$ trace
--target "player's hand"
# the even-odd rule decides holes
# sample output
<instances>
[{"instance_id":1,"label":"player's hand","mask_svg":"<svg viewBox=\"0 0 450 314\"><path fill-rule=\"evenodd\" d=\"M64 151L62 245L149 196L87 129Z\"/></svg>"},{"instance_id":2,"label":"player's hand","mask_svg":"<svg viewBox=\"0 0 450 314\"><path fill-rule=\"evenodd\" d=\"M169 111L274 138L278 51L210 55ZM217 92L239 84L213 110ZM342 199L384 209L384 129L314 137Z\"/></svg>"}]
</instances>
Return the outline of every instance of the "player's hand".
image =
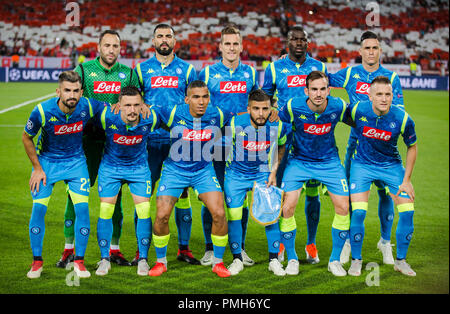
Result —
<instances>
[{"instance_id":1,"label":"player's hand","mask_svg":"<svg viewBox=\"0 0 450 314\"><path fill-rule=\"evenodd\" d=\"M409 181L404 181L399 187L399 189L396 195L397 196L399 196L401 192L405 192L409 196L409 200L414 201L415 197L415 194L413 186L411 182Z\"/></svg>"},{"instance_id":2,"label":"player's hand","mask_svg":"<svg viewBox=\"0 0 450 314\"><path fill-rule=\"evenodd\" d=\"M43 185L46 186L46 176L45 172L41 169L36 169L32 171L31 177L29 183L31 192L35 192L33 191L39 192L39 190L40 182L43 181Z\"/></svg>"},{"instance_id":3,"label":"player's hand","mask_svg":"<svg viewBox=\"0 0 450 314\"><path fill-rule=\"evenodd\" d=\"M119 103L115 103L117 104L111 104L111 112L115 113L113 114L118 114L120 110L120 108Z\"/></svg>"},{"instance_id":4,"label":"player's hand","mask_svg":"<svg viewBox=\"0 0 450 314\"><path fill-rule=\"evenodd\" d=\"M144 106L141 106L141 114L143 118L144 119L148 119L146 118L150 117L151 113L150 106L146 104L142 105Z\"/></svg>"},{"instance_id":5,"label":"player's hand","mask_svg":"<svg viewBox=\"0 0 450 314\"><path fill-rule=\"evenodd\" d=\"M267 187L269 187L273 185L276 186L276 173L271 173L269 176L267 181L265 181Z\"/></svg>"},{"instance_id":6,"label":"player's hand","mask_svg":"<svg viewBox=\"0 0 450 314\"><path fill-rule=\"evenodd\" d=\"M278 115L278 110L274 108L272 108L271 113L269 117L269 121L272 122L278 122L280 119Z\"/></svg>"}]
</instances>

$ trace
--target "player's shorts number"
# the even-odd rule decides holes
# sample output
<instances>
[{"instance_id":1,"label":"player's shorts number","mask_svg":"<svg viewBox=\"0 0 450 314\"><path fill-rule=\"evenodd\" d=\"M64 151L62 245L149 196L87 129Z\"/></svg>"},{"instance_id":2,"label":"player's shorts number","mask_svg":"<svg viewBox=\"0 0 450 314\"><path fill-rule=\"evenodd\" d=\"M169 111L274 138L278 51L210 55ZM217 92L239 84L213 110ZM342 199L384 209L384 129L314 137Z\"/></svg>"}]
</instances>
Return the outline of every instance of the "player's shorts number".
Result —
<instances>
[{"instance_id":1,"label":"player's shorts number","mask_svg":"<svg viewBox=\"0 0 450 314\"><path fill-rule=\"evenodd\" d=\"M345 192L348 192L348 187L347 180L343 179L342 178L341 183L343 187L343 191Z\"/></svg>"},{"instance_id":2,"label":"player's shorts number","mask_svg":"<svg viewBox=\"0 0 450 314\"><path fill-rule=\"evenodd\" d=\"M217 178L214 176L212 177L214 182L215 182L217 188L221 188L220 183L219 183Z\"/></svg>"},{"instance_id":3,"label":"player's shorts number","mask_svg":"<svg viewBox=\"0 0 450 314\"><path fill-rule=\"evenodd\" d=\"M146 193L148 194L151 194L152 190L152 186L151 181L146 180L148 181L146 181L147 187Z\"/></svg>"},{"instance_id":4,"label":"player's shorts number","mask_svg":"<svg viewBox=\"0 0 450 314\"><path fill-rule=\"evenodd\" d=\"M91 179L87 178L88 179L84 178L79 179L81 180L81 185L80 190L85 192L89 192L90 186L90 180Z\"/></svg>"}]
</instances>

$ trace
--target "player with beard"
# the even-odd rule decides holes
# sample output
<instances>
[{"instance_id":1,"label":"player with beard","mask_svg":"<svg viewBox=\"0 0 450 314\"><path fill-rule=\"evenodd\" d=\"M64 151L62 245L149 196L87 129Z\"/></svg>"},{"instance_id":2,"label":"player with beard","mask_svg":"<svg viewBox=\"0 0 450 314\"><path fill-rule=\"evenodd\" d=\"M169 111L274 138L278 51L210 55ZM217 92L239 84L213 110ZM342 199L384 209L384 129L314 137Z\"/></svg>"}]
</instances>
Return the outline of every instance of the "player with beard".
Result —
<instances>
[{"instance_id":1,"label":"player with beard","mask_svg":"<svg viewBox=\"0 0 450 314\"><path fill-rule=\"evenodd\" d=\"M136 74L127 66L117 62L120 51L120 36L115 30L106 30L100 34L99 42L97 48L99 55L97 58L78 65L75 70L81 77L83 92L83 96L92 98L112 104L117 104L121 88L128 86L140 87L139 86ZM103 130L91 120L85 127L83 133L83 146L87 161L91 187L93 186L96 180L105 142L105 136ZM71 198L69 194L66 205L64 230L65 240L65 249L59 262L58 260L57 266L63 268L73 259L74 224L75 218L74 206ZM111 261L123 266L131 265L124 257L120 250L119 241L121 235L123 215L121 203L121 192L119 192L112 220L113 222L113 232L111 244Z\"/></svg>"},{"instance_id":2,"label":"player with beard","mask_svg":"<svg viewBox=\"0 0 450 314\"><path fill-rule=\"evenodd\" d=\"M298 26L294 26L288 33L287 39L288 53L287 57L278 60L272 63L266 68L262 90L272 97L274 104L276 99L277 106L279 110L283 109L290 98L305 95L304 88L306 85L306 77L313 71L320 71L327 73L325 64L309 56L307 52L308 48L308 35L302 27ZM319 182L315 180L309 180L306 184L305 193L306 191L305 206L305 213L307 224L308 237L305 249L307 261L314 264L319 262L318 251L316 247L316 236L320 213ZM278 169L277 182L279 186L281 183L282 175L286 166L287 160L287 155L286 153ZM287 151L289 151L292 138L289 134L286 146ZM280 259L284 260L284 255L280 255Z\"/></svg>"},{"instance_id":3,"label":"player with beard","mask_svg":"<svg viewBox=\"0 0 450 314\"><path fill-rule=\"evenodd\" d=\"M173 28L166 24L160 24L155 27L153 34L152 42L155 49L155 55L151 58L141 63L137 64L135 70L138 76L145 103L159 107L172 107L179 104L184 103L187 87L192 81L196 80L196 72L193 66L185 61L177 57L174 51L176 43L175 34ZM178 240L179 248L177 259L192 264L197 265L201 263L192 255L192 253L189 248L189 242L191 234L192 220L192 211L187 188L178 200L175 206L175 219L178 231ZM148 160L152 177L152 190L154 190L155 186L161 175L162 163L169 154L170 144L169 132L160 128L151 134L148 143ZM133 262L137 261L136 257Z\"/></svg>"}]
</instances>

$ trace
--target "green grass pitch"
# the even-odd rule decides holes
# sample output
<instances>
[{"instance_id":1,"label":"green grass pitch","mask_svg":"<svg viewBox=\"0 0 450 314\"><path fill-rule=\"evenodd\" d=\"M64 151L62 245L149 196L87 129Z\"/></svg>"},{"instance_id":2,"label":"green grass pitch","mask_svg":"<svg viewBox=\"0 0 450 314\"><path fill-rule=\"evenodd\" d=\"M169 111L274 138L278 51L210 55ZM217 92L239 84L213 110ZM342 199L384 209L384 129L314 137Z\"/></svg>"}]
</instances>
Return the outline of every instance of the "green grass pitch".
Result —
<instances>
[{"instance_id":1,"label":"green grass pitch","mask_svg":"<svg viewBox=\"0 0 450 314\"><path fill-rule=\"evenodd\" d=\"M99 199L96 185L91 189L90 204L91 234L85 258L86 264L92 275L90 279L81 279L79 286L66 284L72 282L69 270L59 269L54 266L64 248L63 219L66 197L63 183L56 184L47 212L43 255L44 261L44 271L40 279L32 280L25 277L32 261L28 230L32 202L28 187L31 165L24 151L21 139L22 130L35 103L0 114L0 137L2 141L0 160L0 294L64 293L77 294L87 293L232 294L396 294L449 293L449 92L404 91L406 109L415 121L418 138L418 158L412 178L416 194L414 223L415 229L407 260L417 273L416 277L411 278L394 271L392 266L383 265L381 255L375 247L380 235L377 208L378 199L376 191L372 191L365 225L366 233L363 250L364 263L362 276L337 278L327 271L327 263L331 250L331 224L334 214L329 197L321 196L322 207L317 242L321 263L312 266L305 262L304 247L306 240L306 225L304 211L304 195L300 200L295 214L298 227L296 245L300 260L300 275L277 278L267 270L268 258L264 229L250 218L246 243L247 252L256 262L255 266L246 268L238 276L222 279L212 273L210 267L188 265L176 260L177 245L176 228L173 216L170 222L171 238L168 250L168 272L159 278L141 277L137 276L135 267L120 267L114 264L106 277L96 277L95 266L99 258L99 250L96 238L96 226L99 209ZM0 83L0 110L54 92L57 84L43 83ZM123 200L124 216L121 249L127 258L132 259L136 249L133 220L133 205L129 190L125 187ZM197 259L204 254L204 242L200 214L200 203L191 195L193 210L193 224L190 246ZM335 133L341 157L344 153L349 131L347 125L340 125ZM155 252L152 244L149 255L151 267L155 261ZM370 262L378 263L379 269L365 270L366 265ZM348 99L344 91L333 89L332 94ZM231 262L232 257L228 248L224 257L226 265ZM395 230L398 218L396 213L391 241L395 244ZM399 145L404 159L406 149L400 140ZM154 218L155 209L153 200L152 213Z\"/></svg>"}]
</instances>

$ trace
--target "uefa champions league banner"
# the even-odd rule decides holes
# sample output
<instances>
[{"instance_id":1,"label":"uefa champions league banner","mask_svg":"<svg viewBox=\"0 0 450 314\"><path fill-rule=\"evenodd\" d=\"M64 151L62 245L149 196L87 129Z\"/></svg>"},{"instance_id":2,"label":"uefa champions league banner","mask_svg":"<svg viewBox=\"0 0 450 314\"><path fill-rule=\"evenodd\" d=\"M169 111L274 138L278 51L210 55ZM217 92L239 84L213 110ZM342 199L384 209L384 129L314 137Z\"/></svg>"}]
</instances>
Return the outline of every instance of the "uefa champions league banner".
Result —
<instances>
[{"instance_id":1,"label":"uefa champions league banner","mask_svg":"<svg viewBox=\"0 0 450 314\"><path fill-rule=\"evenodd\" d=\"M67 69L59 69L61 68L53 69L27 68L0 68L0 82L58 82L59 74Z\"/></svg>"}]
</instances>

